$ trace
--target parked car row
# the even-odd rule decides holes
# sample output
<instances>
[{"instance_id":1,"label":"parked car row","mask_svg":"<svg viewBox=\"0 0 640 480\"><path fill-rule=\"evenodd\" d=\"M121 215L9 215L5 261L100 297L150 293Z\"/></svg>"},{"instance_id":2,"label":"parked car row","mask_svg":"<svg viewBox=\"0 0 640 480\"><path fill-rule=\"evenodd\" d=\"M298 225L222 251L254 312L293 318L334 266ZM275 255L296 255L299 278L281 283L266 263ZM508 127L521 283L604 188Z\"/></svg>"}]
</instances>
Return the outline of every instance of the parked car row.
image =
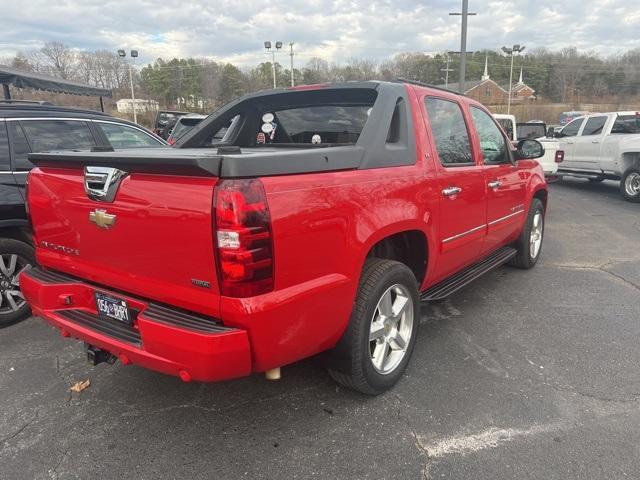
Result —
<instances>
[{"instance_id":1,"label":"parked car row","mask_svg":"<svg viewBox=\"0 0 640 480\"><path fill-rule=\"evenodd\" d=\"M365 394L378 394L392 387L403 374L417 340L421 302L442 299L504 262L523 269L534 267L541 253L548 196L543 170L536 160L544 154L543 144L529 137L513 144L482 104L452 91L404 82L351 82L255 93L230 103L180 137L174 148L89 152L89 142L101 132L106 119L78 118L89 130L80 151L32 153L27 196L39 267L30 269L16 266L6 280L13 281L20 270L19 286L35 312L66 336L85 341L91 362L135 364L190 381L217 381L263 372L270 378L280 378L280 367L319 353L336 382Z\"/></svg>"},{"instance_id":2,"label":"parked car row","mask_svg":"<svg viewBox=\"0 0 640 480\"><path fill-rule=\"evenodd\" d=\"M88 151L92 149L134 149L166 146L164 141L136 124L98 112L55 106L42 102L7 101L0 100L0 326L9 324L27 316L30 310L19 287L19 273L32 267L35 261L30 228L25 206L25 187L27 175L33 166L28 157L30 153L58 150Z\"/></svg>"}]
</instances>

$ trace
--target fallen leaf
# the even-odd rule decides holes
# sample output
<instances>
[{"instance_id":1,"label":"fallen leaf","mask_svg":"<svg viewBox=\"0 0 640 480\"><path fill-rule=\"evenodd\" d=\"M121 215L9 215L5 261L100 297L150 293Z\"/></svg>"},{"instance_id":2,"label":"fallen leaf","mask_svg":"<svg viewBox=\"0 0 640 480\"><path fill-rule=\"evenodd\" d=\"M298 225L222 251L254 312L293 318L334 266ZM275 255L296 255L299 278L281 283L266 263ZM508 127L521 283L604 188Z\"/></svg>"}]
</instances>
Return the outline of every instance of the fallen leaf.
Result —
<instances>
[{"instance_id":1,"label":"fallen leaf","mask_svg":"<svg viewBox=\"0 0 640 480\"><path fill-rule=\"evenodd\" d=\"M78 393L84 390L90 386L90 379L88 379L82 382L76 382L70 389L70 391Z\"/></svg>"}]
</instances>

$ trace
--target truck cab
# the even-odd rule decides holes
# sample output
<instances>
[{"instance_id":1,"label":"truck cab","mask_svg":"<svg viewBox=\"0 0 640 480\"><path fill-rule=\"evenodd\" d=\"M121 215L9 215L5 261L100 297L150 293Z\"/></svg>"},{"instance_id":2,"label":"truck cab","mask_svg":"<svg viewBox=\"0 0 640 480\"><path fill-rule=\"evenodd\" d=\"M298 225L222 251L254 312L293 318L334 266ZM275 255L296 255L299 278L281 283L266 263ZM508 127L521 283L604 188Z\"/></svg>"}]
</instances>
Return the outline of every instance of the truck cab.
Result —
<instances>
[{"instance_id":1,"label":"truck cab","mask_svg":"<svg viewBox=\"0 0 640 480\"><path fill-rule=\"evenodd\" d=\"M611 180L620 181L620 192L627 201L640 202L640 112L630 111L595 113L580 117L572 121L556 134L566 157L559 172L563 176L570 176L587 179L593 182Z\"/></svg>"}]
</instances>

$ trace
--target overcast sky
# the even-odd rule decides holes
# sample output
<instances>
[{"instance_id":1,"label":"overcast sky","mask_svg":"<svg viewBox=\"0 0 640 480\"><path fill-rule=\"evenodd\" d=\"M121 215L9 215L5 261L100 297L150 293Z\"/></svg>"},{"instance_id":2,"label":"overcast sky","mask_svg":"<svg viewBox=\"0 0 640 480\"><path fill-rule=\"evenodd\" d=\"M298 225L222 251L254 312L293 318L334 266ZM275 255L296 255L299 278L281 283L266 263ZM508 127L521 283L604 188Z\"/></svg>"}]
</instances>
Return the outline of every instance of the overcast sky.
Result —
<instances>
[{"instance_id":1,"label":"overcast sky","mask_svg":"<svg viewBox=\"0 0 640 480\"><path fill-rule=\"evenodd\" d=\"M461 0L405 0L385 1L339 0L335 1L307 0L238 1L212 0L205 2L160 0L0 0L2 30L0 34L0 57L39 47L45 42L55 40L80 49L97 49L138 48L143 61L152 61L158 57L191 56L230 61L244 65L253 65L267 59L261 44L268 39L296 43L296 63L303 64L315 55L338 63L352 57L382 60L402 51L434 52L459 48L460 17L449 17L448 12L460 10ZM479 14L469 18L468 50L493 49L506 44L521 43L529 48L544 47L555 49L570 45L606 54L640 46L640 0L470 0L470 10ZM281 54L279 62L288 62L289 58Z\"/></svg>"}]
</instances>

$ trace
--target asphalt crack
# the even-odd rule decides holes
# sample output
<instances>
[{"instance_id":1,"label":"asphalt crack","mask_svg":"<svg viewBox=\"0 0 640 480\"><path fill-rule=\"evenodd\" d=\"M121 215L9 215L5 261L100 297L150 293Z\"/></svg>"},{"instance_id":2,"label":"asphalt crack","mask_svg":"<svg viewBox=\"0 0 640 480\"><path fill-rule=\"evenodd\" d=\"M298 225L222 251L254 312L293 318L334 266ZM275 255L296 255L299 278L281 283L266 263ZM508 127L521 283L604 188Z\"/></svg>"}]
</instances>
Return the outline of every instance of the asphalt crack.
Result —
<instances>
[{"instance_id":1,"label":"asphalt crack","mask_svg":"<svg viewBox=\"0 0 640 480\"><path fill-rule=\"evenodd\" d=\"M36 412L34 416L28 421L19 428L16 431L0 440L0 443L3 444L13 439L19 435L28 427L38 418L38 412Z\"/></svg>"},{"instance_id":2,"label":"asphalt crack","mask_svg":"<svg viewBox=\"0 0 640 480\"><path fill-rule=\"evenodd\" d=\"M550 266L554 266L558 268L580 270L586 270L599 271L609 275L623 282L629 286L639 291L640 291L640 285L637 284L621 275L611 271L606 268L621 262L611 261L599 265L588 265L566 264L546 264Z\"/></svg>"}]
</instances>

